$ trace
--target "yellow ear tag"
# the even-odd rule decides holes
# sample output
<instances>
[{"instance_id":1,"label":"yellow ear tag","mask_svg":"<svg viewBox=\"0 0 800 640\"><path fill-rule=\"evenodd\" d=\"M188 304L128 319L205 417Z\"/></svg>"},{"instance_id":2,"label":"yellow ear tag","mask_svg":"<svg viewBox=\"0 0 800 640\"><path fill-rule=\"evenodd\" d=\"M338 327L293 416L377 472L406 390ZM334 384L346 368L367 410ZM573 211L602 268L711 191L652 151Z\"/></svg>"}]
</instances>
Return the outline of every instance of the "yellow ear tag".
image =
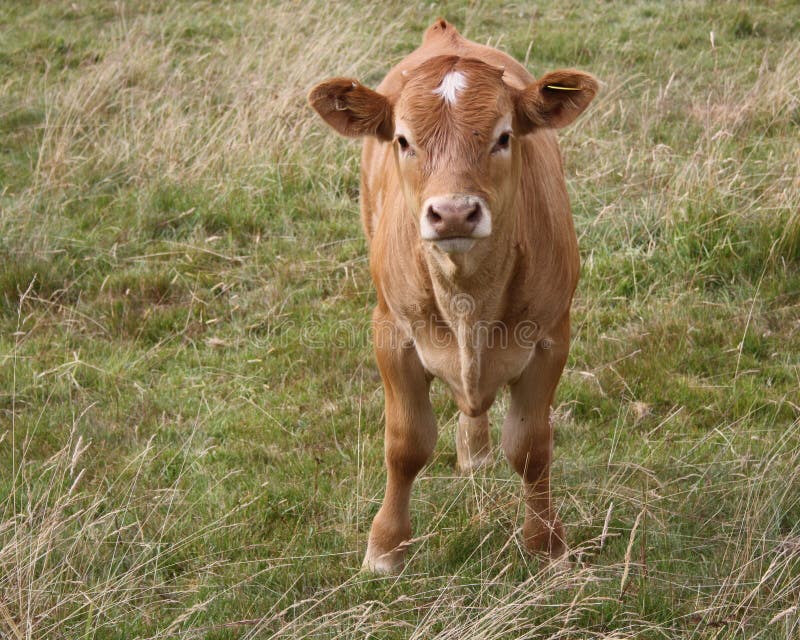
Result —
<instances>
[{"instance_id":1,"label":"yellow ear tag","mask_svg":"<svg viewBox=\"0 0 800 640\"><path fill-rule=\"evenodd\" d=\"M582 89L575 87L568 87L556 85L546 85L546 88L556 90L574 91L578 91Z\"/></svg>"}]
</instances>

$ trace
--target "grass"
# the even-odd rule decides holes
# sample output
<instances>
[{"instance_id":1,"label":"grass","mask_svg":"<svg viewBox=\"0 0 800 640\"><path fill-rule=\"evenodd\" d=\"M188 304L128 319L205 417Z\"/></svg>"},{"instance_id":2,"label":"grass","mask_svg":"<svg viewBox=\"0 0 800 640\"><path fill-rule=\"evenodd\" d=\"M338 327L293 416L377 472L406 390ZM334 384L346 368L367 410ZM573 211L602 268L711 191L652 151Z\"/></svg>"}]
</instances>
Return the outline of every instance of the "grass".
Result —
<instances>
[{"instance_id":1,"label":"grass","mask_svg":"<svg viewBox=\"0 0 800 640\"><path fill-rule=\"evenodd\" d=\"M294 3L11 2L0 8L0 404L0 638L726 638L793 639L800 633L800 12L795 2L568 3L526 4L445 2L435 5ZM372 85L419 41L423 28L442 14L470 37L506 49L535 73L575 65L601 77L605 88L586 115L561 135L584 266L574 310L573 350L558 395L554 491L573 551L571 567L541 567L519 550L519 483L497 450L491 468L469 479L454 474L455 407L441 384L432 393L442 432L435 456L416 485L411 511L418 539L400 579L358 574L368 528L382 494L382 394L366 328L374 300L357 213L358 147L327 132L303 103L315 80L350 74ZM505 400L491 411L496 439Z\"/></svg>"}]
</instances>

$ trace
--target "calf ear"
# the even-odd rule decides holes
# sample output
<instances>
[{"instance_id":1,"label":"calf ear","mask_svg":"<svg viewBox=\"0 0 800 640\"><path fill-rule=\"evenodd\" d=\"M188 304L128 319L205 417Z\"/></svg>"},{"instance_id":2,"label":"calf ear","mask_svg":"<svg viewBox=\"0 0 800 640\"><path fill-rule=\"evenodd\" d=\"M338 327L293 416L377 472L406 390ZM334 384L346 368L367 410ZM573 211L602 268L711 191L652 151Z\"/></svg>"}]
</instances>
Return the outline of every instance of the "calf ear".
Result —
<instances>
[{"instance_id":1,"label":"calf ear","mask_svg":"<svg viewBox=\"0 0 800 640\"><path fill-rule=\"evenodd\" d=\"M516 99L516 114L517 126L524 135L537 127L559 128L570 124L589 104L596 94L599 86L597 80L589 74L575 70L567 69L549 73L517 94Z\"/></svg>"},{"instance_id":2,"label":"calf ear","mask_svg":"<svg viewBox=\"0 0 800 640\"><path fill-rule=\"evenodd\" d=\"M386 141L393 139L394 130L392 106L386 97L362 85L355 80L344 78L335 78L324 82L314 87L309 94L308 99L310 104L329 125L342 135L351 137L374 136Z\"/></svg>"}]
</instances>

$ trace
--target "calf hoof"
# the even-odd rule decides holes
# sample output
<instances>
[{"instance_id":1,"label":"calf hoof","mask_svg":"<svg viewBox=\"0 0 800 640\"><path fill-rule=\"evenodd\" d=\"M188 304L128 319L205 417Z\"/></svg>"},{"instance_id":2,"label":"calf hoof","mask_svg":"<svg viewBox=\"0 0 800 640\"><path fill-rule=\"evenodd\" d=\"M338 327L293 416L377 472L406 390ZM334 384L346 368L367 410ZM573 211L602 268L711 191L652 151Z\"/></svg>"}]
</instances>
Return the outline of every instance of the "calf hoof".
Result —
<instances>
[{"instance_id":1,"label":"calf hoof","mask_svg":"<svg viewBox=\"0 0 800 640\"><path fill-rule=\"evenodd\" d=\"M481 456L474 456L464 460L461 459L457 460L457 471L463 475L471 475L480 469L489 465L491 461L491 455L483 455Z\"/></svg>"},{"instance_id":2,"label":"calf hoof","mask_svg":"<svg viewBox=\"0 0 800 640\"><path fill-rule=\"evenodd\" d=\"M396 517L389 516L382 508L377 514L372 524L366 553L362 566L363 570L381 574L396 574L401 572L404 566L405 554L410 544L411 532L410 520L397 522Z\"/></svg>"},{"instance_id":3,"label":"calf hoof","mask_svg":"<svg viewBox=\"0 0 800 640\"><path fill-rule=\"evenodd\" d=\"M405 550L404 546L385 552L378 551L375 546L371 541L368 544L367 551L362 564L362 571L367 572L384 575L395 575L401 573L404 567L405 555Z\"/></svg>"},{"instance_id":4,"label":"calf hoof","mask_svg":"<svg viewBox=\"0 0 800 640\"><path fill-rule=\"evenodd\" d=\"M538 518L525 521L523 528L523 538L526 550L530 553L536 555L545 555L554 560L565 556L568 550L563 526L560 520L556 518L551 523Z\"/></svg>"}]
</instances>

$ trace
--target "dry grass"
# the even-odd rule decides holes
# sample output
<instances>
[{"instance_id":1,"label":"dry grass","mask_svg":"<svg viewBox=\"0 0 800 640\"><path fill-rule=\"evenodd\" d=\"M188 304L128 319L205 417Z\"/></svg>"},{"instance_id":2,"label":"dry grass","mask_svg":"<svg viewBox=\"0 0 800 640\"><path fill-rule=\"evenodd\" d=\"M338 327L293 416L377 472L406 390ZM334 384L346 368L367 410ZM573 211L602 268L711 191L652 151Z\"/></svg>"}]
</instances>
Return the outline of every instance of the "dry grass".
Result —
<instances>
[{"instance_id":1,"label":"dry grass","mask_svg":"<svg viewBox=\"0 0 800 640\"><path fill-rule=\"evenodd\" d=\"M244 178L278 164L303 162L310 145L324 157L334 145L329 136L321 136L305 100L311 81L309 68L321 76L376 74L387 57L386 44L403 23L403 13L378 4L359 12L360 20L352 20L352 11L345 5L331 5L323 22L317 4L280 4L268 8L257 2L220 12L203 4L185 27L185 8L174 7L156 15L124 20L124 9L100 60L86 65L72 83L54 83L45 90L47 113L34 186L35 191L77 185L100 172L109 180L139 184L158 178L183 182L216 181L222 176ZM214 42L193 52L185 31L220 28L236 30L236 38Z\"/></svg>"}]
</instances>

